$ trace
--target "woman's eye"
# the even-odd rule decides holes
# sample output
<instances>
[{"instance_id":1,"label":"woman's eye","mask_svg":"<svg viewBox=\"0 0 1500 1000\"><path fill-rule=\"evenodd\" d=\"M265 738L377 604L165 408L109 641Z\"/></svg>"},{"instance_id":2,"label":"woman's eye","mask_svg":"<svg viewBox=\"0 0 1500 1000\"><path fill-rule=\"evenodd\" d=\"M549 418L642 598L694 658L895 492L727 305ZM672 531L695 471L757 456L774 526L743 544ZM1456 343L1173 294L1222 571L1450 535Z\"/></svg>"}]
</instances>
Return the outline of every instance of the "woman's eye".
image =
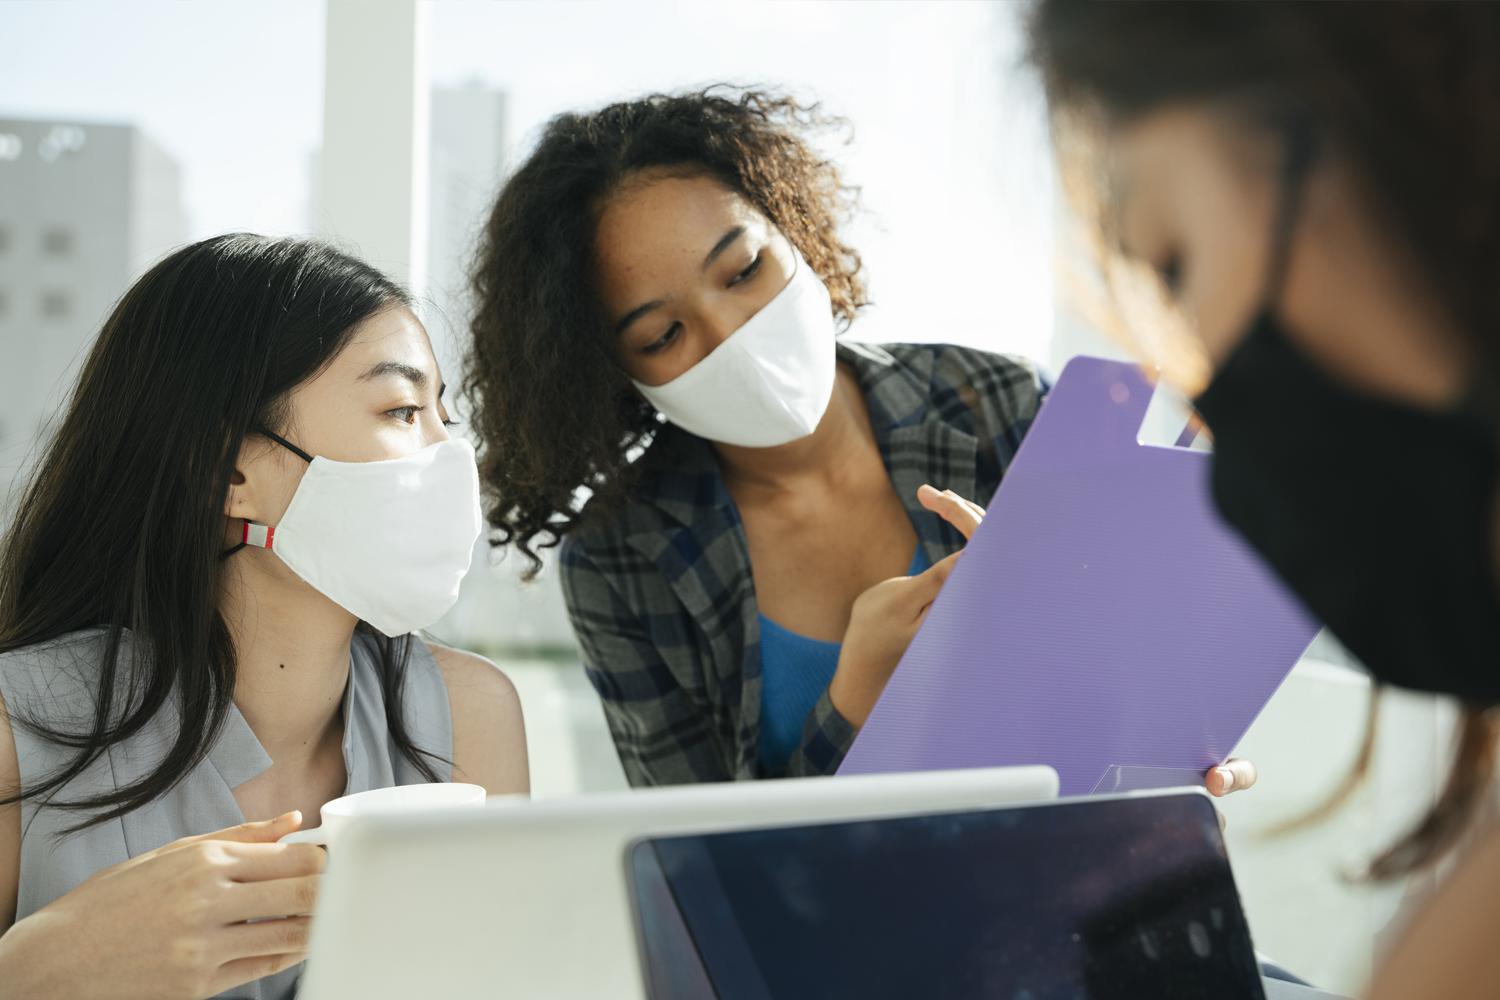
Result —
<instances>
[{"instance_id":1,"label":"woman's eye","mask_svg":"<svg viewBox=\"0 0 1500 1000\"><path fill-rule=\"evenodd\" d=\"M757 273L761 266L763 257L761 254L757 254L750 264L730 281L729 287L733 287L750 279Z\"/></svg>"},{"instance_id":2,"label":"woman's eye","mask_svg":"<svg viewBox=\"0 0 1500 1000\"><path fill-rule=\"evenodd\" d=\"M655 354L663 350L676 340L681 328L681 323L674 322L662 337L643 348L642 353L650 355Z\"/></svg>"},{"instance_id":3,"label":"woman's eye","mask_svg":"<svg viewBox=\"0 0 1500 1000\"><path fill-rule=\"evenodd\" d=\"M416 418L416 415L425 408L421 406L405 406L386 411L386 415L390 416L408 425L413 424Z\"/></svg>"}]
</instances>

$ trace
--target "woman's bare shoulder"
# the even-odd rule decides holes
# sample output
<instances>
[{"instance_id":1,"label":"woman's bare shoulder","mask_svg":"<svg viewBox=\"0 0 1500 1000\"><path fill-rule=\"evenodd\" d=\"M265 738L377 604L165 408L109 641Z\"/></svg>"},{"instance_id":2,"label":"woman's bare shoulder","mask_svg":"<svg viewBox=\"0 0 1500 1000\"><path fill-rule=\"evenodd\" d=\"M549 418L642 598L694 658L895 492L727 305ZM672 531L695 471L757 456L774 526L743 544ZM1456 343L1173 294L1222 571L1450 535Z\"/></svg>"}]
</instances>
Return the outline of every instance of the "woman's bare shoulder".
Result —
<instances>
[{"instance_id":1,"label":"woman's bare shoulder","mask_svg":"<svg viewBox=\"0 0 1500 1000\"><path fill-rule=\"evenodd\" d=\"M469 781L484 786L490 794L528 793L530 785L524 722L519 696L511 680L493 663L480 655L428 642L427 646L443 675L449 695L453 724L454 781Z\"/></svg>"},{"instance_id":2,"label":"woman's bare shoulder","mask_svg":"<svg viewBox=\"0 0 1500 1000\"><path fill-rule=\"evenodd\" d=\"M1418 997L1442 997L1446 1000L1463 1000L1494 997L1496 983L1500 983L1500 948L1496 948L1496 935L1500 928L1500 826L1486 830L1472 851L1446 876L1440 889L1412 919L1376 975L1367 1000L1407 1000Z\"/></svg>"}]
</instances>

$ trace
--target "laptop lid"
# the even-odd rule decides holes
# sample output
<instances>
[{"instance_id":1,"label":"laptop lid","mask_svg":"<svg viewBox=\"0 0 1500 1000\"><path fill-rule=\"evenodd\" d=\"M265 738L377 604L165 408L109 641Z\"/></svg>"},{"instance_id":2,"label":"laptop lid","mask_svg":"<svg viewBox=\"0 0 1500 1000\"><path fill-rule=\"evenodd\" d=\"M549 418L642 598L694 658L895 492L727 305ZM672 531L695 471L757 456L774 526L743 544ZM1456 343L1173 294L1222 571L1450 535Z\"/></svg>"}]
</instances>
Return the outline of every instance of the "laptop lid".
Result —
<instances>
[{"instance_id":1,"label":"laptop lid","mask_svg":"<svg viewBox=\"0 0 1500 1000\"><path fill-rule=\"evenodd\" d=\"M1047 398L978 529L842 765L843 774L1040 763L1057 768L1062 795L1191 784L1227 757L1316 634L1318 626L1256 556L1219 518L1208 491L1211 454L1141 443L1137 438L1154 390L1135 365L1082 357L1071 360Z\"/></svg>"},{"instance_id":2,"label":"laptop lid","mask_svg":"<svg viewBox=\"0 0 1500 1000\"><path fill-rule=\"evenodd\" d=\"M878 996L1050 1000L1103 1000L1174 997L1263 1000L1258 968L1214 810L1202 792L1088 798L1038 806L642 840L627 854L639 935L651 1000L780 1000L787 997L864 998Z\"/></svg>"},{"instance_id":3,"label":"laptop lid","mask_svg":"<svg viewBox=\"0 0 1500 1000\"><path fill-rule=\"evenodd\" d=\"M1045 766L851 778L796 779L643 789L546 801L492 800L484 809L420 816L370 818L353 824L332 850L313 921L310 954L299 992L300 1000L409 1000L417 995L450 998L500 996L629 1000L640 996L640 976L622 856L632 840L645 836L978 808L1056 797L1057 775Z\"/></svg>"}]
</instances>

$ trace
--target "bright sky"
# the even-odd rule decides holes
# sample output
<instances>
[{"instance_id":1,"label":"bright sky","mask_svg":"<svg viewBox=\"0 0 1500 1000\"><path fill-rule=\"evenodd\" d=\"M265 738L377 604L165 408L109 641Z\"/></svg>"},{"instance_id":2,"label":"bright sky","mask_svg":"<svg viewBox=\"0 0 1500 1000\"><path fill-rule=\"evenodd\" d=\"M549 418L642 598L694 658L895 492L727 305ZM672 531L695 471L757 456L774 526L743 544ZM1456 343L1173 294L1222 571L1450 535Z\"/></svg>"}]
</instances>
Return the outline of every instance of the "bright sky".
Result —
<instances>
[{"instance_id":1,"label":"bright sky","mask_svg":"<svg viewBox=\"0 0 1500 1000\"><path fill-rule=\"evenodd\" d=\"M850 235L865 257L877 307L855 330L863 339L956 340L1045 358L1051 331L1051 229L1053 201L1040 98L1019 70L1018 2L706 2L573 0L569 2L436 0L429 3L429 70L435 86L481 81L507 91L513 115L509 138L522 146L546 118L564 109L594 106L618 97L721 80L776 85L813 98L854 123L854 144L831 151L863 193L866 211ZM315 0L259 0L255 4L215 2L10 0L0 4L0 35L12 42L0 67L0 114L125 122L140 125L184 167L184 197L195 238L233 228L278 232L303 230L322 113L323 5Z\"/></svg>"},{"instance_id":2,"label":"bright sky","mask_svg":"<svg viewBox=\"0 0 1500 1000\"><path fill-rule=\"evenodd\" d=\"M5 59L0 60L0 117L59 117L139 125L184 168L185 200L195 238L237 228L277 232L303 230L313 151L320 145L322 126L323 6L301 0L258 0L254 3L72 0L8 0L0 5L0 36L7 40Z\"/></svg>"}]
</instances>

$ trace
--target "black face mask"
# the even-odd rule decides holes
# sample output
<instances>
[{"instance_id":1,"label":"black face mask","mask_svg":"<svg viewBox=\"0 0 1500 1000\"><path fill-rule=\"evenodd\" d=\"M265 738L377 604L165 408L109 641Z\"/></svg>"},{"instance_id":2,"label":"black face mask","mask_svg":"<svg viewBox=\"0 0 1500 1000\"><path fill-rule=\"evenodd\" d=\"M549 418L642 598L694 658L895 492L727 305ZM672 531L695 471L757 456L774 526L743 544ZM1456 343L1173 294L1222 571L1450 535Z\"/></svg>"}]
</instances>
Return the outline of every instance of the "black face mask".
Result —
<instances>
[{"instance_id":1,"label":"black face mask","mask_svg":"<svg viewBox=\"0 0 1500 1000\"><path fill-rule=\"evenodd\" d=\"M1381 683L1450 695L1481 705L1500 704L1500 590L1495 563L1494 526L1500 446L1494 424L1474 406L1441 411L1409 406L1357 390L1328 373L1287 336L1274 313L1305 158L1293 155L1289 162L1266 305L1195 405L1215 436L1212 488L1219 511Z\"/></svg>"}]
</instances>

